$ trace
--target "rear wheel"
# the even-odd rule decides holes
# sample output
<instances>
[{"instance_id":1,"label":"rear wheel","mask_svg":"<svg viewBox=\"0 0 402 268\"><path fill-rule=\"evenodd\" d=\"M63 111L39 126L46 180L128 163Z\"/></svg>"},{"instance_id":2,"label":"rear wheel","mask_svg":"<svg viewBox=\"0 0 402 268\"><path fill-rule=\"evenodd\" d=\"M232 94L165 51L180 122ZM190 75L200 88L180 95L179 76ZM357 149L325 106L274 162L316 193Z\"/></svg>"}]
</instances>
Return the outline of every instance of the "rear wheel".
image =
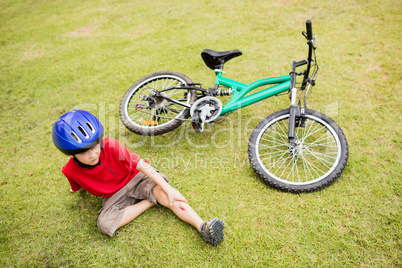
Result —
<instances>
[{"instance_id":1,"label":"rear wheel","mask_svg":"<svg viewBox=\"0 0 402 268\"><path fill-rule=\"evenodd\" d=\"M189 109L167 100L161 97L154 97L153 93L169 88L182 86L193 83L188 77L180 73L167 71L154 73L144 77L131 86L125 94L120 105L120 116L123 123L130 131L140 135L159 135L170 131L178 127L189 117L190 113ZM173 89L161 93L161 95L176 101L188 104L193 104L197 97L195 90L179 89Z\"/></svg>"},{"instance_id":2,"label":"rear wheel","mask_svg":"<svg viewBox=\"0 0 402 268\"><path fill-rule=\"evenodd\" d=\"M249 143L249 160L254 170L266 184L281 190L297 193L317 191L333 183L341 174L347 164L348 156L348 145L344 134L337 124L333 120L321 113L311 110L306 110L305 114L305 118L297 118L295 127L296 141L295 145L290 145L288 141L289 119L289 108L272 114L259 123L252 134Z\"/></svg>"}]
</instances>

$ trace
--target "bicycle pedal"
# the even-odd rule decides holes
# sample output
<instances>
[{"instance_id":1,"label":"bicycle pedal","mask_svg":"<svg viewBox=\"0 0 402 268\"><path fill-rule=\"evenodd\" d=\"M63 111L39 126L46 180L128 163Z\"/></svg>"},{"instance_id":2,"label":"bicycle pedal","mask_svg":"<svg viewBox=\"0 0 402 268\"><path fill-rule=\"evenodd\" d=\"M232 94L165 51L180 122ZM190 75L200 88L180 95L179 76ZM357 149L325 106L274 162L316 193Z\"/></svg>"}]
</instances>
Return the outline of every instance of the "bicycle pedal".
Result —
<instances>
[{"instance_id":1,"label":"bicycle pedal","mask_svg":"<svg viewBox=\"0 0 402 268\"><path fill-rule=\"evenodd\" d=\"M199 123L201 122L199 122L193 121L192 124L193 127L196 133L202 133L203 131L203 125Z\"/></svg>"},{"instance_id":2,"label":"bicycle pedal","mask_svg":"<svg viewBox=\"0 0 402 268\"><path fill-rule=\"evenodd\" d=\"M200 133L203 132L203 128L204 124L200 121L199 112L196 112L193 117L191 123L196 133Z\"/></svg>"},{"instance_id":3,"label":"bicycle pedal","mask_svg":"<svg viewBox=\"0 0 402 268\"><path fill-rule=\"evenodd\" d=\"M154 120L143 120L142 119L141 124L150 126L154 126L158 125L158 122Z\"/></svg>"}]
</instances>

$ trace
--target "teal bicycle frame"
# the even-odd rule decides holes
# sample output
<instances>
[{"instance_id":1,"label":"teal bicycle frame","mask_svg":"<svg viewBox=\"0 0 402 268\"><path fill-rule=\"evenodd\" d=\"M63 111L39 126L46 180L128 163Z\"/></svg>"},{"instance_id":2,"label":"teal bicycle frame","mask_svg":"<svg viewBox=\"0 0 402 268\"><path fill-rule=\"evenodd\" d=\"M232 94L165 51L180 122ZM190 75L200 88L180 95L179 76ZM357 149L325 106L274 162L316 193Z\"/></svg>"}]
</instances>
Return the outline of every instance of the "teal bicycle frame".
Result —
<instances>
[{"instance_id":1,"label":"teal bicycle frame","mask_svg":"<svg viewBox=\"0 0 402 268\"><path fill-rule=\"evenodd\" d=\"M215 70L216 76L216 80L215 82L216 88L221 85L231 89L233 94L229 102L224 105L222 109L221 115L240 109L260 101L267 98L277 95L290 89L291 79L291 75L262 79L254 82L248 85L226 78L222 76L223 70ZM246 96L248 93L257 88L268 85L273 85L274 83L275 85L253 94Z\"/></svg>"}]
</instances>

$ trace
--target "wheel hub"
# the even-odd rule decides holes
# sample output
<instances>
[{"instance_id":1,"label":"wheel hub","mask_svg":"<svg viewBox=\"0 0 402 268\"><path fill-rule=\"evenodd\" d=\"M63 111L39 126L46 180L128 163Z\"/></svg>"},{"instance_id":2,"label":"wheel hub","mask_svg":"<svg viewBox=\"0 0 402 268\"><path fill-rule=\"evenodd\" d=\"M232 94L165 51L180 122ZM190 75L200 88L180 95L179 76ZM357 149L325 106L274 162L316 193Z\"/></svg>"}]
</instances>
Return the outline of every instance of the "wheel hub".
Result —
<instances>
[{"instance_id":1,"label":"wheel hub","mask_svg":"<svg viewBox=\"0 0 402 268\"><path fill-rule=\"evenodd\" d=\"M154 101L156 110L157 109L163 107L164 107L164 105L166 101L163 97L167 97L166 93L162 92L157 95L154 95Z\"/></svg>"},{"instance_id":2,"label":"wheel hub","mask_svg":"<svg viewBox=\"0 0 402 268\"><path fill-rule=\"evenodd\" d=\"M289 144L289 152L295 156L299 156L303 154L303 144L300 140L296 140L296 141Z\"/></svg>"}]
</instances>

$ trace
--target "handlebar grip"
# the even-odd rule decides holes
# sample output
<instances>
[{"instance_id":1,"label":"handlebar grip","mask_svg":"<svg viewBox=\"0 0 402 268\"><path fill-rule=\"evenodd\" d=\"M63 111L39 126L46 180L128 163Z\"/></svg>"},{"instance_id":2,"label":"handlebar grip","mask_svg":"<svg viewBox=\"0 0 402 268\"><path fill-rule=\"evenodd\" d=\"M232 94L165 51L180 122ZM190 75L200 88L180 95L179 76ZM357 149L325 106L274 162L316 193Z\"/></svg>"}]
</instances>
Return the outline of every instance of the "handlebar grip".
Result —
<instances>
[{"instance_id":1,"label":"handlebar grip","mask_svg":"<svg viewBox=\"0 0 402 268\"><path fill-rule=\"evenodd\" d=\"M312 24L310 20L307 20L306 22L307 38L308 40L312 40L313 36L312 29Z\"/></svg>"}]
</instances>

